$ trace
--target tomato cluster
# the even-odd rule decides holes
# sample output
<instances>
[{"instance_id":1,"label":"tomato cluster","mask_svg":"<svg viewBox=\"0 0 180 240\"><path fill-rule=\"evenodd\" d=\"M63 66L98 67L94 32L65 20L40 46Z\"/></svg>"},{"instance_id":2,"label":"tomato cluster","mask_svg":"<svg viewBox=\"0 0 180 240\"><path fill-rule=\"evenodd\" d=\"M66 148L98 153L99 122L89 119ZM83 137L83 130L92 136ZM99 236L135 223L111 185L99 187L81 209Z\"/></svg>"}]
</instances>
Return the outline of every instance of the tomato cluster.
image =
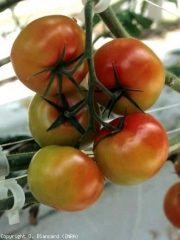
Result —
<instances>
[{"instance_id":1,"label":"tomato cluster","mask_svg":"<svg viewBox=\"0 0 180 240\"><path fill-rule=\"evenodd\" d=\"M28 181L30 189L37 200L42 203L55 208L68 211L78 211L86 208L93 204L100 196L103 190L105 178L116 184L123 185L131 185L140 183L152 177L163 165L167 158L168 152L168 139L165 129L159 121L144 111L154 104L158 98L164 85L165 75L163 65L154 52L139 40L132 38L121 38L112 40L100 47L88 61L84 58L86 34L75 20L61 15L54 15L40 18L27 25L17 37L12 47L11 56L12 65L20 81L36 93L29 106L28 119L30 132L41 148L32 158L28 171ZM112 112L119 116L107 124L100 111L102 107L110 116ZM82 88L80 84L89 72L89 89ZM77 148L86 150L89 146L93 148L93 159ZM93 63L94 69L93 74L88 69L91 59Z\"/></svg>"}]
</instances>

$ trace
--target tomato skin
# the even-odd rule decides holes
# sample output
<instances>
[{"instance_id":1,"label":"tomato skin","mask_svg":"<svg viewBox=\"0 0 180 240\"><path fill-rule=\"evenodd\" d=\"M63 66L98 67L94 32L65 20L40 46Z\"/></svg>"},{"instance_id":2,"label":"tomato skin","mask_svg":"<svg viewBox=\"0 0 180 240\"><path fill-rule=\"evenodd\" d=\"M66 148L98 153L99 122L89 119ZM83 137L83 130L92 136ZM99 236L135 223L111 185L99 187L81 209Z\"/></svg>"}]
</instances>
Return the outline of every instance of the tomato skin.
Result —
<instances>
[{"instance_id":1,"label":"tomato skin","mask_svg":"<svg viewBox=\"0 0 180 240\"><path fill-rule=\"evenodd\" d=\"M84 153L74 148L70 147L62 147L53 145L45 147L38 151L33 157L29 166L28 171L28 183L31 191L34 196L39 202L57 209L67 211L79 211L84 209L90 206L97 201L101 194L103 190L104 185L104 181L103 176L98 167L96 163Z\"/></svg>"},{"instance_id":2,"label":"tomato skin","mask_svg":"<svg viewBox=\"0 0 180 240\"><path fill-rule=\"evenodd\" d=\"M116 86L112 64L114 64L114 66L120 81L123 87L125 87L142 91L143 92L136 92L128 91L129 94L144 111L154 104L158 98L163 88L165 81L165 71L163 66L160 60L156 55L150 48L140 41L136 39L130 38L119 38L111 41L105 44L96 51L94 55L94 59L95 71L98 79L104 86L108 88ZM136 112L140 111L133 105L122 95L113 108L112 112L116 114L124 114L125 112L129 113ZM106 107L110 99L102 92L96 92L95 96L97 101L103 106Z\"/></svg>"},{"instance_id":3,"label":"tomato skin","mask_svg":"<svg viewBox=\"0 0 180 240\"><path fill-rule=\"evenodd\" d=\"M174 166L176 174L180 177L180 158L179 158L175 161Z\"/></svg>"},{"instance_id":4,"label":"tomato skin","mask_svg":"<svg viewBox=\"0 0 180 240\"><path fill-rule=\"evenodd\" d=\"M177 182L169 188L169 189L166 193L164 199L164 203L163 208L164 206L164 212L167 218L175 227L180 228L180 182Z\"/></svg>"},{"instance_id":5,"label":"tomato skin","mask_svg":"<svg viewBox=\"0 0 180 240\"><path fill-rule=\"evenodd\" d=\"M84 32L80 26L72 19L62 15L50 15L35 20L27 25L20 33L17 37L13 44L10 55L12 64L15 72L20 81L29 88L34 91L40 94L43 94L48 83L50 78L51 71L47 71L36 76L32 76L32 75L41 71L56 64L60 58L60 57L65 46L65 50L64 63L75 58L82 54L84 52L85 42L85 36ZM88 70L86 61L80 67L77 71L73 76L76 82L79 83L84 79L86 75ZM64 75L63 80L63 93L74 89L74 85ZM48 95L52 96L57 94L58 89L58 80L56 76L48 93ZM74 65L74 64L68 68L71 69Z\"/></svg>"},{"instance_id":6,"label":"tomato skin","mask_svg":"<svg viewBox=\"0 0 180 240\"><path fill-rule=\"evenodd\" d=\"M80 138L83 135L78 131L71 125L69 123L65 122L53 129L48 131L47 130L52 124L60 114L56 109L44 100L43 100L39 94L35 94L30 104L28 112L28 121L29 129L32 135L38 144L42 147L49 145L72 146L77 143ZM87 105L79 111L75 116L77 120L86 131L89 121L89 109ZM80 101L85 97L77 89L73 91L65 94L66 99L70 107L74 105ZM82 143L81 148L85 148L92 144L94 139L95 135L94 133L90 132L84 142ZM59 99L59 95L54 97L48 97L48 101L49 100L60 106L61 106ZM94 122L95 133L99 131L101 125L95 121ZM97 114L100 114L98 105L95 101L94 106Z\"/></svg>"},{"instance_id":7,"label":"tomato skin","mask_svg":"<svg viewBox=\"0 0 180 240\"><path fill-rule=\"evenodd\" d=\"M114 183L121 185L132 185L140 183L145 181L154 176L157 171L162 167L166 160L168 155L168 138L166 132L161 123L152 116L148 114L138 113L133 113L126 116L124 120L124 125L121 131L115 134L108 137L102 139L102 137L108 134L109 130L102 128L98 133L95 139L94 146L95 146L94 153L94 158L101 170L105 177ZM110 124L116 126L120 118L116 118L118 119L113 120Z\"/></svg>"}]
</instances>

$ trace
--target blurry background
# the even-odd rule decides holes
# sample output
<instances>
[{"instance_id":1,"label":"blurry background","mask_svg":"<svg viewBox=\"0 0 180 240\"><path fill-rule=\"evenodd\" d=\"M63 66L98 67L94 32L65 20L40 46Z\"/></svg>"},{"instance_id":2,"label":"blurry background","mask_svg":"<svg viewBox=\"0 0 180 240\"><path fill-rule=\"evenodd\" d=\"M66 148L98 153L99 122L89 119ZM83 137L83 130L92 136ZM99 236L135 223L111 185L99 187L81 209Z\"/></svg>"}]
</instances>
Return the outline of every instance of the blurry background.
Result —
<instances>
[{"instance_id":1,"label":"blurry background","mask_svg":"<svg viewBox=\"0 0 180 240\"><path fill-rule=\"evenodd\" d=\"M8 221L4 214L0 217L0 236L3 240L2 234L10 236L14 239L21 234L25 234L26 238L31 237L38 240L38 234L44 234L48 235L59 234L59 239L63 239L62 234L77 234L79 240L110 240L108 239L117 240L179 240L178 231L168 221L164 215L162 207L164 194L171 185L178 180L171 162L167 162L158 174L152 179L145 183L138 186L130 187L121 187L112 185L107 183L101 199L92 207L82 212L76 213L72 213L58 212L41 204L37 218L38 224L34 226L29 220L29 209L21 211L20 223L12 226L8 226ZM83 7L81 0L68 0L64 1L56 0L51 1L35 0L20 1L16 0L0 0L0 145L22 139L31 137L28 129L27 118L27 111L29 103L34 93L25 87L16 77L12 68L9 57L12 44L14 40L23 27L33 20L44 15L59 14L63 14L68 16L77 17ZM159 0L152 2L173 13L170 13L142 0L132 0L126 1L112 0L111 4L117 15L131 34L143 41L154 50L164 63L164 66L180 76L179 63L180 65L180 37L179 22L180 9L178 0ZM180 94L165 86L163 91L158 101L149 111L161 121L167 130L170 139L175 136L179 136L180 130ZM106 30L100 21L94 28L94 39L98 39L94 46L97 48L110 39L101 35L102 31ZM18 151L20 147L15 145L10 151Z\"/></svg>"}]
</instances>

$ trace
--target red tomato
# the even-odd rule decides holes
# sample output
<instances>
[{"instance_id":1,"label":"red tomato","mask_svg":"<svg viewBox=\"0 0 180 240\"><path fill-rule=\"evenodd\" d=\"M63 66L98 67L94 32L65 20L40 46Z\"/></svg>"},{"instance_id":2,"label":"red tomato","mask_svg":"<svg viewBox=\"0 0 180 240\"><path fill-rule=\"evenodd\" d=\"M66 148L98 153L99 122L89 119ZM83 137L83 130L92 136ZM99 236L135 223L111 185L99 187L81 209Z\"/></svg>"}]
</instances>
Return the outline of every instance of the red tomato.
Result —
<instances>
[{"instance_id":1,"label":"red tomato","mask_svg":"<svg viewBox=\"0 0 180 240\"><path fill-rule=\"evenodd\" d=\"M80 26L72 19L62 15L52 15L39 18L28 24L20 33L13 44L10 56L13 67L17 76L20 80L25 85L32 90L40 94L43 94L52 74L51 70L47 71L36 76L31 76L45 69L56 65L65 47L65 53L64 57L63 62L67 63L69 61L73 60L84 52L85 42L85 36L84 32ZM87 63L83 63L77 71L73 76L76 82L79 83L83 80L87 73ZM56 72L56 75L52 85L48 93L50 96L57 94L58 90L58 72ZM63 76L63 93L73 89L74 86L67 77ZM67 68L71 69L74 65L74 64ZM62 64L60 64L59 69L60 69Z\"/></svg>"},{"instance_id":2,"label":"red tomato","mask_svg":"<svg viewBox=\"0 0 180 240\"><path fill-rule=\"evenodd\" d=\"M168 138L165 130L161 123L151 115L142 113L134 113L127 115L124 119L122 130L114 134L107 136L107 134L110 134L110 131L103 127L97 134L94 145L95 146L94 153L94 158L101 170L105 177L111 181L117 184L122 185L132 185L140 183L150 178L155 175L165 162L167 158L168 154ZM111 125L116 126L121 118L117 118L110 123Z\"/></svg>"},{"instance_id":3,"label":"red tomato","mask_svg":"<svg viewBox=\"0 0 180 240\"><path fill-rule=\"evenodd\" d=\"M170 187L165 196L164 201L164 211L167 218L175 227L180 228L180 182L176 183Z\"/></svg>"},{"instance_id":4,"label":"red tomato","mask_svg":"<svg viewBox=\"0 0 180 240\"><path fill-rule=\"evenodd\" d=\"M62 116L63 111L59 111L54 107L47 102L48 101L43 100L39 94L36 94L33 98L30 104L28 114L28 118L29 128L32 135L38 144L42 147L49 145L74 146L82 136L82 133L75 129L75 127L70 124L66 120L60 125L51 130L47 131L47 130L57 118L58 116ZM79 111L75 116L77 121L83 128L85 130L87 129L89 121L89 110L87 105ZM66 93L65 96L68 103L69 107L72 107L80 101L84 99L84 97L76 88L74 91ZM81 146L83 149L90 145L93 141L95 134L90 132L85 140ZM55 104L62 107L62 103L59 98L59 95L54 97L48 97L48 100L52 101ZM95 133L100 130L100 125L94 120ZM99 115L99 109L97 103L95 103L94 106Z\"/></svg>"},{"instance_id":5,"label":"red tomato","mask_svg":"<svg viewBox=\"0 0 180 240\"><path fill-rule=\"evenodd\" d=\"M124 87L132 89L138 90L141 92L130 91L126 91L129 95L141 108L141 109L145 110L152 106L157 100L163 88L165 81L165 71L163 66L160 60L156 55L150 48L140 41L136 39L130 38L119 38L111 41L105 44L96 51L94 55L94 59L95 71L98 79L105 87L118 89L115 79L113 68L113 64L121 85ZM116 103L112 111L113 113L118 114L123 114L126 112L130 113L139 111L123 94ZM106 107L110 99L102 92L96 92L95 96L97 100L102 106Z\"/></svg>"},{"instance_id":6,"label":"red tomato","mask_svg":"<svg viewBox=\"0 0 180 240\"><path fill-rule=\"evenodd\" d=\"M31 191L35 198L41 203L52 207L60 210L71 211L79 211L85 209L93 204L97 201L101 194L103 190L104 184L104 180L102 174L99 169L96 163L90 158L87 155L76 149L71 147L63 147L52 145L43 148L36 153L33 157L30 163L28 170L28 183Z\"/></svg>"}]
</instances>

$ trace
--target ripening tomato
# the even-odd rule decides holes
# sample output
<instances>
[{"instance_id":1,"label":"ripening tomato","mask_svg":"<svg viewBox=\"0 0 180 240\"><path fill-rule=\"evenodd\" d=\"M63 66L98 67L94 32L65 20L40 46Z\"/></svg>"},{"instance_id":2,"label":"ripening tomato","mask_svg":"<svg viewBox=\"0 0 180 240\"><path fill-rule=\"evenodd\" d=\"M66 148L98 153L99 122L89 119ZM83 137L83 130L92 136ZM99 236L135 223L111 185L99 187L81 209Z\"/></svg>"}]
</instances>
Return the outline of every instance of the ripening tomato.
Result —
<instances>
[{"instance_id":1,"label":"ripening tomato","mask_svg":"<svg viewBox=\"0 0 180 240\"><path fill-rule=\"evenodd\" d=\"M20 81L32 90L40 94L43 94L49 82L52 71L50 70L34 76L33 75L43 70L56 65L62 54L65 47L65 52L63 62L66 63L78 57L84 52L85 44L85 34L81 27L71 18L61 15L51 15L36 19L27 25L20 33L15 40L10 55L12 64L15 72ZM74 80L79 83L83 80L87 73L87 63L85 62L80 67L73 76ZM58 91L58 76L59 72L58 67L54 70L56 71L55 78L48 92L48 95L54 96ZM65 75L63 78L63 92L71 91L75 86ZM67 68L72 70L73 64ZM64 64L60 64L60 67Z\"/></svg>"},{"instance_id":2,"label":"ripening tomato","mask_svg":"<svg viewBox=\"0 0 180 240\"><path fill-rule=\"evenodd\" d=\"M178 182L173 185L173 187L172 185L166 193L165 197L164 198L164 212L167 218L175 227L180 228L180 182Z\"/></svg>"},{"instance_id":3,"label":"ripening tomato","mask_svg":"<svg viewBox=\"0 0 180 240\"><path fill-rule=\"evenodd\" d=\"M27 176L30 189L35 198L41 203L52 207L60 210L71 211L79 211L85 209L90 206L97 201L101 194L103 190L104 185L104 181L103 176L99 169L97 165L94 161L81 151L71 147L63 147L52 145L53 146L48 146L41 149L34 155L30 163Z\"/></svg>"},{"instance_id":4,"label":"ripening tomato","mask_svg":"<svg viewBox=\"0 0 180 240\"><path fill-rule=\"evenodd\" d=\"M32 135L38 144L42 147L49 145L74 146L82 136L82 133L76 129L73 125L69 123L67 119L65 118L61 125L57 126L54 128L48 131L47 130L55 121L59 116L64 116L63 110L59 110L43 99L41 97L39 94L35 94L30 104L28 112L28 119L29 129ZM89 122L89 109L87 105L81 109L75 116L76 121L81 125L84 130L86 130L88 126ZM79 101L83 100L85 96L81 94L81 92L76 88L73 92L68 92L64 95L70 108L79 102ZM93 142L95 135L93 132L89 132L88 136L80 147L85 148ZM60 107L62 107L62 103L58 95L54 97L48 97L47 99L55 104ZM95 134L100 128L100 124L94 120L94 126ZM96 111L99 115L99 108L97 103L95 101L94 106Z\"/></svg>"},{"instance_id":5,"label":"ripening tomato","mask_svg":"<svg viewBox=\"0 0 180 240\"><path fill-rule=\"evenodd\" d=\"M161 61L153 51L147 46L142 42L136 39L130 38L118 38L111 41L105 44L96 51L94 55L94 60L95 70L98 80L107 88L114 88L113 92L118 89L115 79L114 69L115 70L119 80L117 81L125 88L133 89L139 91L134 91L126 90L125 92L139 105L142 110L145 110L152 106L157 100L163 88L165 81L165 71ZM116 103L112 111L113 113L118 114L130 113L139 111L127 98L123 93L124 89L121 96ZM110 99L102 92L97 89L96 90L95 96L97 100L102 106L106 107Z\"/></svg>"},{"instance_id":6,"label":"ripening tomato","mask_svg":"<svg viewBox=\"0 0 180 240\"><path fill-rule=\"evenodd\" d=\"M180 177L180 158L178 157L179 158L175 161L174 166L176 174Z\"/></svg>"},{"instance_id":7,"label":"ripening tomato","mask_svg":"<svg viewBox=\"0 0 180 240\"><path fill-rule=\"evenodd\" d=\"M123 122L123 126L121 130L114 134L110 134L111 132L105 128L102 128L97 134L94 144L94 158L101 170L105 177L114 183L121 185L132 185L137 184L149 179L156 174L166 161L168 154L168 138L165 130L161 123L151 115L142 113L132 113L124 117ZM113 126L117 126L121 118L118 118L109 123Z\"/></svg>"}]
</instances>

